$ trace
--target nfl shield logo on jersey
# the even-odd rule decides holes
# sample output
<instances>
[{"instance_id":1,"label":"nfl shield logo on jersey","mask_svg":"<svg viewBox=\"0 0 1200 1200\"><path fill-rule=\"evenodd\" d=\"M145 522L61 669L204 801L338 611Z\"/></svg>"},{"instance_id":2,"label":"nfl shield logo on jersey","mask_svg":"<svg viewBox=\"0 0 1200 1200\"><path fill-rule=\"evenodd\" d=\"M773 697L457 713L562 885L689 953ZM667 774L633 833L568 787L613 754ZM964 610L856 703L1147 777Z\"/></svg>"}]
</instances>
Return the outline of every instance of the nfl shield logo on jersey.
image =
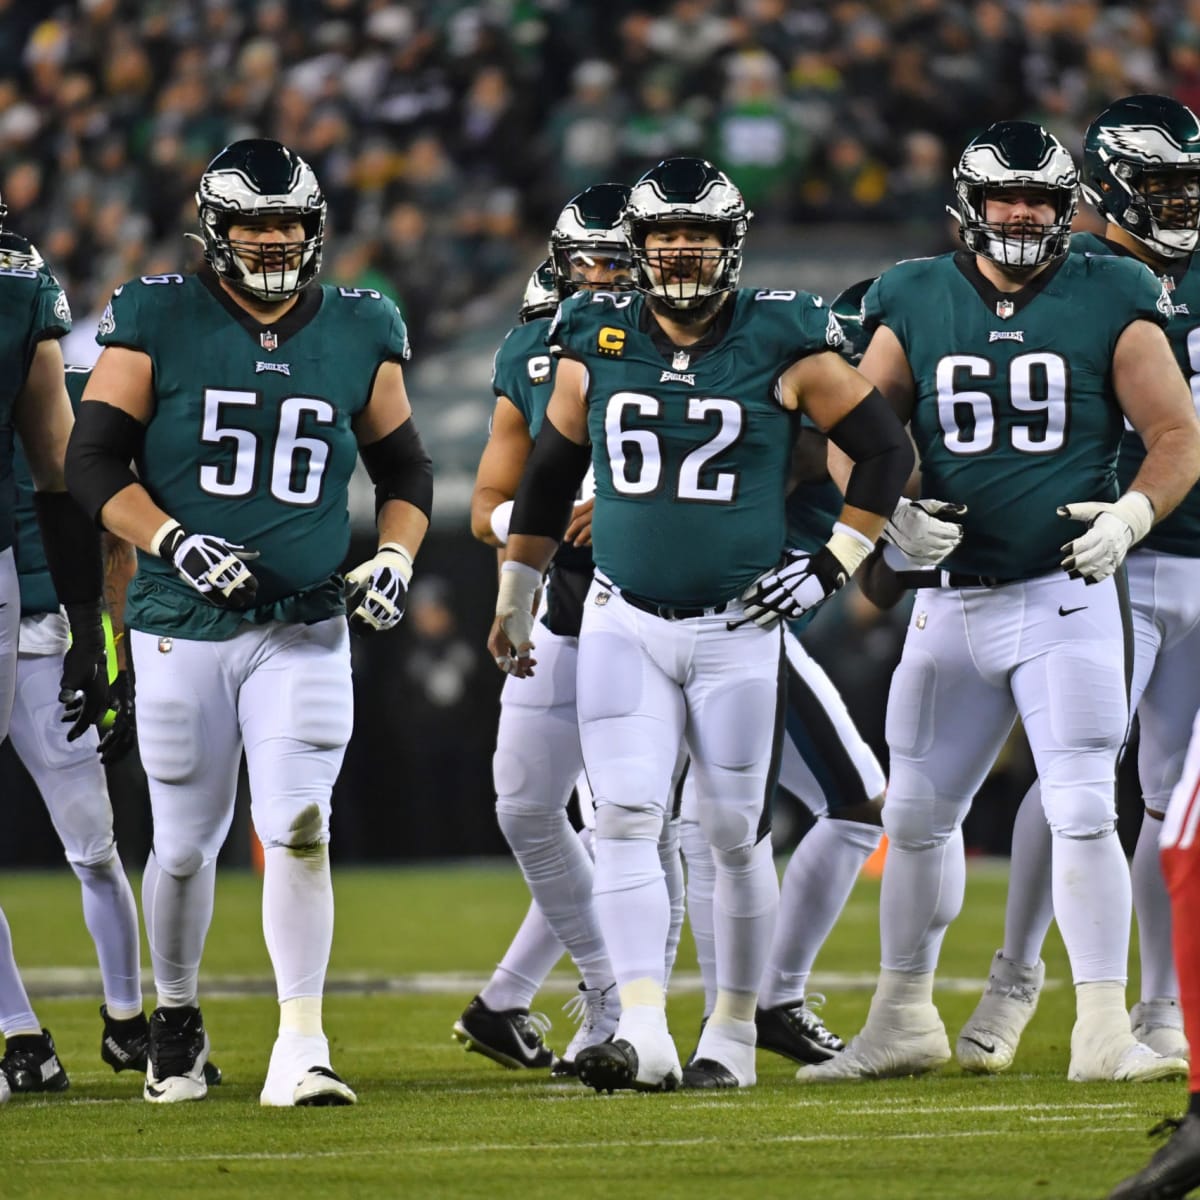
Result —
<instances>
[{"instance_id":1,"label":"nfl shield logo on jersey","mask_svg":"<svg viewBox=\"0 0 1200 1200\"><path fill-rule=\"evenodd\" d=\"M1013 302L1009 300L999 300L995 306L997 315L1002 319L1009 319L1015 313L1015 306Z\"/></svg>"},{"instance_id":2,"label":"nfl shield logo on jersey","mask_svg":"<svg viewBox=\"0 0 1200 1200\"><path fill-rule=\"evenodd\" d=\"M690 362L690 357L689 353L682 351L675 351L672 362L672 368L677 371L682 371L686 369Z\"/></svg>"},{"instance_id":3,"label":"nfl shield logo on jersey","mask_svg":"<svg viewBox=\"0 0 1200 1200\"><path fill-rule=\"evenodd\" d=\"M278 342L278 338L274 331L268 330L260 333L260 344L263 349L267 351L273 351L277 348Z\"/></svg>"}]
</instances>

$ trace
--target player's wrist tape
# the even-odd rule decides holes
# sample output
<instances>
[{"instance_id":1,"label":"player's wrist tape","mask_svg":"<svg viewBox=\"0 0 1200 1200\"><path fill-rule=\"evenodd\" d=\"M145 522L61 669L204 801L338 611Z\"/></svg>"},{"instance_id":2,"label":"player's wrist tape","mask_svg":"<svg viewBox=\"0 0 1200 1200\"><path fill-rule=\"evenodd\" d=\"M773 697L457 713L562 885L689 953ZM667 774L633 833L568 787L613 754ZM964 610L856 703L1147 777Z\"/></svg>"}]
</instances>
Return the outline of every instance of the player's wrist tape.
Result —
<instances>
[{"instance_id":1,"label":"player's wrist tape","mask_svg":"<svg viewBox=\"0 0 1200 1200\"><path fill-rule=\"evenodd\" d=\"M847 578L851 577L873 550L874 544L866 535L839 520L834 526L826 547L845 569Z\"/></svg>"},{"instance_id":2,"label":"player's wrist tape","mask_svg":"<svg viewBox=\"0 0 1200 1200\"><path fill-rule=\"evenodd\" d=\"M502 546L508 543L509 530L514 504L513 500L507 500L496 505L493 509L490 516L490 524L493 532Z\"/></svg>"},{"instance_id":3,"label":"player's wrist tape","mask_svg":"<svg viewBox=\"0 0 1200 1200\"><path fill-rule=\"evenodd\" d=\"M1135 545L1148 534L1155 520L1155 512L1152 502L1145 494L1131 489L1114 502L1110 511L1124 521L1129 527L1132 533L1131 545Z\"/></svg>"},{"instance_id":4,"label":"player's wrist tape","mask_svg":"<svg viewBox=\"0 0 1200 1200\"><path fill-rule=\"evenodd\" d=\"M498 614L532 611L534 599L542 581L541 573L527 564L507 560L501 567L497 597L496 610Z\"/></svg>"},{"instance_id":5,"label":"player's wrist tape","mask_svg":"<svg viewBox=\"0 0 1200 1200\"><path fill-rule=\"evenodd\" d=\"M411 580L414 568L414 561L412 555L403 545L393 542L387 542L379 546L375 557L377 561L387 555L388 560L386 565L391 566L401 577L406 588Z\"/></svg>"},{"instance_id":6,"label":"player's wrist tape","mask_svg":"<svg viewBox=\"0 0 1200 1200\"><path fill-rule=\"evenodd\" d=\"M150 541L150 552L173 563L174 551L186 536L182 526L177 520L171 518L162 524L152 537Z\"/></svg>"}]
</instances>

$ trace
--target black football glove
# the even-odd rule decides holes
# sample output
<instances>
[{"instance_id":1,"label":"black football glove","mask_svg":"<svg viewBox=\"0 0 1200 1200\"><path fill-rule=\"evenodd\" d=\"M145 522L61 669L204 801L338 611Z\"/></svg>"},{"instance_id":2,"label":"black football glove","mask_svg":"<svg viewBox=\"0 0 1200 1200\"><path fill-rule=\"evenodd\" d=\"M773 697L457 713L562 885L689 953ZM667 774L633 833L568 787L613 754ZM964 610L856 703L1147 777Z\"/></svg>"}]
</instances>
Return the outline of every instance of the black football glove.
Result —
<instances>
[{"instance_id":1,"label":"black football glove","mask_svg":"<svg viewBox=\"0 0 1200 1200\"><path fill-rule=\"evenodd\" d=\"M177 522L172 522L163 533L156 535L154 550L173 566L179 575L215 606L242 611L254 605L259 582L244 563L258 557L258 553L214 535L202 534L187 534Z\"/></svg>"},{"instance_id":2,"label":"black football glove","mask_svg":"<svg viewBox=\"0 0 1200 1200\"><path fill-rule=\"evenodd\" d=\"M70 725L67 735L67 741L75 741L92 725L97 723L109 706L109 688L106 647L99 600L93 602L65 605L71 632L71 642L64 657L59 698L65 709L61 721Z\"/></svg>"},{"instance_id":3,"label":"black football glove","mask_svg":"<svg viewBox=\"0 0 1200 1200\"><path fill-rule=\"evenodd\" d=\"M769 630L783 620L794 621L825 600L847 582L849 575L846 568L826 545L813 554L787 550L781 563L755 580L743 594L746 619Z\"/></svg>"},{"instance_id":4,"label":"black football glove","mask_svg":"<svg viewBox=\"0 0 1200 1200\"><path fill-rule=\"evenodd\" d=\"M112 765L125 757L136 744L134 691L130 674L126 671L120 671L110 685L109 709L100 721L101 736L99 744L99 753L104 766Z\"/></svg>"}]
</instances>

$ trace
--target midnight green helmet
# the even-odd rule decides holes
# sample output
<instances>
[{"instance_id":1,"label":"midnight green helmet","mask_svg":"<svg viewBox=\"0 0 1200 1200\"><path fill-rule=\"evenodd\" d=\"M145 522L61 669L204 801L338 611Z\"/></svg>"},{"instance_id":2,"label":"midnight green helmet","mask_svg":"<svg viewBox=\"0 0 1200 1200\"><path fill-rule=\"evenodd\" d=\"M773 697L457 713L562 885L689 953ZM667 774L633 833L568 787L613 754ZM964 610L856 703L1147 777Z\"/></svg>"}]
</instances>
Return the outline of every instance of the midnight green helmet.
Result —
<instances>
[{"instance_id":1,"label":"midnight green helmet","mask_svg":"<svg viewBox=\"0 0 1200 1200\"><path fill-rule=\"evenodd\" d=\"M634 264L634 287L677 310L699 309L706 301L736 287L741 269L744 241L751 214L741 194L726 174L707 161L693 156L665 159L644 174L633 186L623 219ZM692 258L699 261L700 269L689 278L667 278L657 261L659 255L645 251L646 236L653 226L683 224L712 225L719 235L722 247L695 251Z\"/></svg>"},{"instance_id":2,"label":"midnight green helmet","mask_svg":"<svg viewBox=\"0 0 1200 1200\"><path fill-rule=\"evenodd\" d=\"M876 277L871 277L850 285L835 298L830 307L844 334L844 340L838 351L852 364L857 366L861 360L870 338L864 329L863 320L863 304L866 294Z\"/></svg>"},{"instance_id":3,"label":"midnight green helmet","mask_svg":"<svg viewBox=\"0 0 1200 1200\"><path fill-rule=\"evenodd\" d=\"M1072 221L1078 205L1079 177L1073 159L1062 143L1042 126L1028 121L1005 121L992 124L966 147L953 173L957 204L947 210L960 221L960 237L971 251L1007 267L1033 268L1067 252ZM985 197L1005 190L1034 189L1045 191L1055 207L1055 217L1050 224L988 223L985 219Z\"/></svg>"},{"instance_id":4,"label":"midnight green helmet","mask_svg":"<svg viewBox=\"0 0 1200 1200\"><path fill-rule=\"evenodd\" d=\"M1200 123L1190 108L1168 96L1142 94L1119 99L1097 116L1086 131L1084 145L1084 194L1105 218L1130 233L1158 257L1174 259L1192 254L1200 238Z\"/></svg>"},{"instance_id":5,"label":"midnight green helmet","mask_svg":"<svg viewBox=\"0 0 1200 1200\"><path fill-rule=\"evenodd\" d=\"M585 189L570 200L561 211L550 237L549 250L561 297L566 298L581 286L576 271L600 265L620 274L614 283L606 283L605 287L628 286L628 280L623 278L630 270L630 254L621 217L631 191L627 186L615 183L601 183Z\"/></svg>"},{"instance_id":6,"label":"midnight green helmet","mask_svg":"<svg viewBox=\"0 0 1200 1200\"><path fill-rule=\"evenodd\" d=\"M531 275L526 287L519 312L519 321L523 324L540 318L553 316L560 301L558 284L552 261L546 258L538 266Z\"/></svg>"}]
</instances>

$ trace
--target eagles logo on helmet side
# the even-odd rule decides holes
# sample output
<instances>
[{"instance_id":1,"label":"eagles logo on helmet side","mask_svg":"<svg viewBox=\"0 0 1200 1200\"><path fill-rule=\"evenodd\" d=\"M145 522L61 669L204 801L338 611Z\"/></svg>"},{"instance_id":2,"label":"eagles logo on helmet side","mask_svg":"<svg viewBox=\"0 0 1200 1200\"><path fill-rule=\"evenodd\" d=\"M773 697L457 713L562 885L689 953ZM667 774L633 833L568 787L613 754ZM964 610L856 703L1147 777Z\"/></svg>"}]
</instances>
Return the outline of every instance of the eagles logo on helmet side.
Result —
<instances>
[{"instance_id":1,"label":"eagles logo on helmet side","mask_svg":"<svg viewBox=\"0 0 1200 1200\"><path fill-rule=\"evenodd\" d=\"M960 237L971 251L1008 268L1034 268L1067 252L1072 222L1078 205L1079 175L1073 159L1062 143L1042 126L1028 121L1005 121L992 124L967 146L953 172L956 204L946 210L960 222ZM997 224L986 221L986 198L999 192L1019 189L1044 191L1055 207L1055 217L1050 224L1017 223Z\"/></svg>"},{"instance_id":2,"label":"eagles logo on helmet side","mask_svg":"<svg viewBox=\"0 0 1200 1200\"><path fill-rule=\"evenodd\" d=\"M740 192L727 175L705 159L691 157L677 157L664 160L645 173L633 186L623 220L634 264L633 287L673 309L683 311L705 308L722 293L736 289L742 263L743 245L751 214ZM721 238L721 248L697 250L705 267L713 266L708 279L702 269L694 280L667 283L658 267L657 255L647 255L645 238L652 227L681 224L712 226Z\"/></svg>"},{"instance_id":3,"label":"eagles logo on helmet side","mask_svg":"<svg viewBox=\"0 0 1200 1200\"><path fill-rule=\"evenodd\" d=\"M1177 259L1194 253L1200 240L1200 120L1187 106L1168 96L1141 94L1119 99L1098 115L1087 129L1084 141L1084 195L1106 219L1126 230L1161 259Z\"/></svg>"},{"instance_id":4,"label":"eagles logo on helmet side","mask_svg":"<svg viewBox=\"0 0 1200 1200\"><path fill-rule=\"evenodd\" d=\"M553 316L560 301L557 279L551 259L545 259L535 269L528 280L519 312L519 320L521 324L526 324L536 319Z\"/></svg>"},{"instance_id":5,"label":"eagles logo on helmet side","mask_svg":"<svg viewBox=\"0 0 1200 1200\"><path fill-rule=\"evenodd\" d=\"M218 275L261 301L278 302L287 299L311 282L320 270L327 205L315 174L305 161L281 143L268 139L247 139L227 145L205 168L196 195L206 260ZM292 217L301 223L305 238L274 265L259 252L258 243L243 243L239 249L229 238L230 228L248 218ZM244 257L251 248L261 258L258 268L248 265ZM298 249L298 264L289 264Z\"/></svg>"},{"instance_id":6,"label":"eagles logo on helmet side","mask_svg":"<svg viewBox=\"0 0 1200 1200\"><path fill-rule=\"evenodd\" d=\"M626 275L630 268L630 255L621 217L631 191L626 185L608 182L588 187L567 202L556 221L549 240L549 254L558 285L560 299L565 299L581 286L580 275L598 266ZM605 286L614 287L617 283L607 282Z\"/></svg>"},{"instance_id":7,"label":"eagles logo on helmet side","mask_svg":"<svg viewBox=\"0 0 1200 1200\"><path fill-rule=\"evenodd\" d=\"M25 238L13 232L3 230L0 234L0 267L7 269L40 270L45 268L45 261L35 246Z\"/></svg>"}]
</instances>

